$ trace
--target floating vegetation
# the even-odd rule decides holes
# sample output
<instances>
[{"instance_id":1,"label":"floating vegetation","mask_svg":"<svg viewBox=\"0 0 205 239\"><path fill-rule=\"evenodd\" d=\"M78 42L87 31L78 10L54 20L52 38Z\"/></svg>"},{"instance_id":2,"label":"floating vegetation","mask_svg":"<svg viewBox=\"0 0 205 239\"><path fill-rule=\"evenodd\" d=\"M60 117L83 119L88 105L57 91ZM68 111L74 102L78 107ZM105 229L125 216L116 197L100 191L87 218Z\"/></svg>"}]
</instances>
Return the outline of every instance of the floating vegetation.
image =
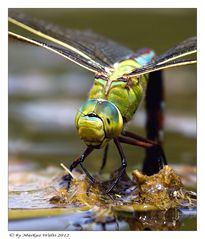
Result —
<instances>
[{"instance_id":1,"label":"floating vegetation","mask_svg":"<svg viewBox=\"0 0 205 239\"><path fill-rule=\"evenodd\" d=\"M63 186L60 187L57 194L50 199L50 203L57 204L72 205L76 207L80 207L87 206L91 208L94 206L107 209L109 204L110 208L115 211L126 211L130 212L135 211L162 210L167 210L171 208L177 208L184 207L191 208L196 207L196 193L186 190L180 178L170 166L165 166L158 173L151 176L144 175L139 171L135 169L132 173L132 180L125 173L116 186L112 193L106 194L105 193L106 188L113 182L116 172L114 172L112 177L108 181L104 181L99 176L98 183L92 184L90 182L86 175L78 171L73 171L74 178L69 188L67 190L66 175L59 184Z\"/></svg>"},{"instance_id":2,"label":"floating vegetation","mask_svg":"<svg viewBox=\"0 0 205 239\"><path fill-rule=\"evenodd\" d=\"M34 229L41 228L44 230L51 230L55 229L46 220L55 220L56 229L69 230L176 230L180 228L183 217L182 210L186 210L191 213L195 212L196 204L196 195L193 191L188 191L184 186L180 178L170 166L165 166L159 173L152 176L148 176L144 175L137 170L133 171L132 178L125 174L123 176L110 194L104 194L105 190L113 181L117 175L116 171L112 174L109 180L105 180L103 176L96 175L98 182L92 185L86 175L76 169L72 172L74 177L68 191L67 186L67 177L63 176L61 168L49 167L45 170L33 170L15 171L9 174L9 180L10 189L9 196L9 216L10 222L9 226L12 230L16 229ZM28 224L32 219L37 223ZM66 224L66 229L61 226Z\"/></svg>"},{"instance_id":3,"label":"floating vegetation","mask_svg":"<svg viewBox=\"0 0 205 239\"><path fill-rule=\"evenodd\" d=\"M166 165L160 170L158 174L156 174L149 176L144 175L137 170L133 171L132 175L139 187L141 202L146 204L153 205L159 209L166 210L170 208L174 208L183 206L190 207L196 207L196 193L192 192L185 189L180 177L176 174L172 167Z\"/></svg>"}]
</instances>

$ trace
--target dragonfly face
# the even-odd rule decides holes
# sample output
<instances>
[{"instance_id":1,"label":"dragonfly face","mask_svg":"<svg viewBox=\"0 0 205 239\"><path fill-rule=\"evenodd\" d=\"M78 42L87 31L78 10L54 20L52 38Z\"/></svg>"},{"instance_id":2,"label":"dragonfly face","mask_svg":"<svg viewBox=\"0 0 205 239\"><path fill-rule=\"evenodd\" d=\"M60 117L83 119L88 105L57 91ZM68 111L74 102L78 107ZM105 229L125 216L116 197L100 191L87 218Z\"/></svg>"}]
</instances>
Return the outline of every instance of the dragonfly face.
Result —
<instances>
[{"instance_id":1,"label":"dragonfly face","mask_svg":"<svg viewBox=\"0 0 205 239\"><path fill-rule=\"evenodd\" d=\"M85 143L88 146L96 148L101 148L105 146L112 138L119 136L123 128L123 120L120 112L116 106L112 103L106 100L98 99L89 99L82 105L78 113L77 113L75 122L80 137Z\"/></svg>"}]
</instances>

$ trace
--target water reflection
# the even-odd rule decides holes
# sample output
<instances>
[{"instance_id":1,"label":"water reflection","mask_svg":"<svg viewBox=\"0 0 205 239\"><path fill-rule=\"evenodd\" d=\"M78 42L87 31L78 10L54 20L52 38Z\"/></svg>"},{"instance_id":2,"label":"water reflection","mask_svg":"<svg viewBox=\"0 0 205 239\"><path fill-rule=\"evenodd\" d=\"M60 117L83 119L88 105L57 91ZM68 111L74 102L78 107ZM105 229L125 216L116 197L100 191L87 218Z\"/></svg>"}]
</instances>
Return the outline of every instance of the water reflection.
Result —
<instances>
[{"instance_id":1,"label":"water reflection","mask_svg":"<svg viewBox=\"0 0 205 239\"><path fill-rule=\"evenodd\" d=\"M13 230L18 231L24 230L29 231L29 230L60 231L78 231L82 230L87 231L100 231L104 230L109 231L116 231L121 230L128 231L126 230L133 231L153 230L156 231L179 230L181 226L182 222L182 214L180 210L172 209L168 211L138 212L133 215L118 215L115 219L111 219L106 222L96 223L93 219L93 212L91 211L68 215L51 217L47 218L38 218L30 220L14 221L9 222L9 230ZM193 224L191 230L195 230L197 226Z\"/></svg>"}]
</instances>

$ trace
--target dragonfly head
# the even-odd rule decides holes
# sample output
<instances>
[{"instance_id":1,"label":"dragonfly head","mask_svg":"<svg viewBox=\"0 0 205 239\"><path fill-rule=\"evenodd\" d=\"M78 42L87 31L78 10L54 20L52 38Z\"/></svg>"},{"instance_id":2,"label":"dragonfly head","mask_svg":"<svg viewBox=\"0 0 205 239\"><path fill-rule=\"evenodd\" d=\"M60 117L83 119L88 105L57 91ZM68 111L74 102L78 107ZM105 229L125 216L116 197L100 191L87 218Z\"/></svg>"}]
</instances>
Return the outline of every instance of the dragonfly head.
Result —
<instances>
[{"instance_id":1,"label":"dragonfly head","mask_svg":"<svg viewBox=\"0 0 205 239\"><path fill-rule=\"evenodd\" d=\"M76 116L75 123L76 123L76 127L81 138L85 143L88 146L96 148L101 148L105 146L112 138L119 136L123 128L123 120L120 112L116 106L112 103L106 100L89 99L82 105L79 111Z\"/></svg>"}]
</instances>

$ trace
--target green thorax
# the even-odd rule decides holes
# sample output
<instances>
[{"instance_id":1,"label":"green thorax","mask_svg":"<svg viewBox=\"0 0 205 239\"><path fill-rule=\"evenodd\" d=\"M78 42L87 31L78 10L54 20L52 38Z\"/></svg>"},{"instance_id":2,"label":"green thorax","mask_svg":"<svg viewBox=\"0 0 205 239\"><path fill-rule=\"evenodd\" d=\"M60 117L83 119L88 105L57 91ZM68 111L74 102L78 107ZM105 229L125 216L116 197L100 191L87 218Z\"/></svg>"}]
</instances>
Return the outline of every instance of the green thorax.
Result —
<instances>
[{"instance_id":1,"label":"green thorax","mask_svg":"<svg viewBox=\"0 0 205 239\"><path fill-rule=\"evenodd\" d=\"M113 103L119 110L125 122L130 121L133 116L143 98L145 90L147 83L148 76L146 75L140 76L138 79L137 77L129 78L125 81L125 79L119 78L137 68L141 68L141 65L133 59L128 59L115 64L114 67L114 71L108 75L108 78L100 77L95 78L94 84L90 91L89 95L89 99L104 99L109 101Z\"/></svg>"}]
</instances>

